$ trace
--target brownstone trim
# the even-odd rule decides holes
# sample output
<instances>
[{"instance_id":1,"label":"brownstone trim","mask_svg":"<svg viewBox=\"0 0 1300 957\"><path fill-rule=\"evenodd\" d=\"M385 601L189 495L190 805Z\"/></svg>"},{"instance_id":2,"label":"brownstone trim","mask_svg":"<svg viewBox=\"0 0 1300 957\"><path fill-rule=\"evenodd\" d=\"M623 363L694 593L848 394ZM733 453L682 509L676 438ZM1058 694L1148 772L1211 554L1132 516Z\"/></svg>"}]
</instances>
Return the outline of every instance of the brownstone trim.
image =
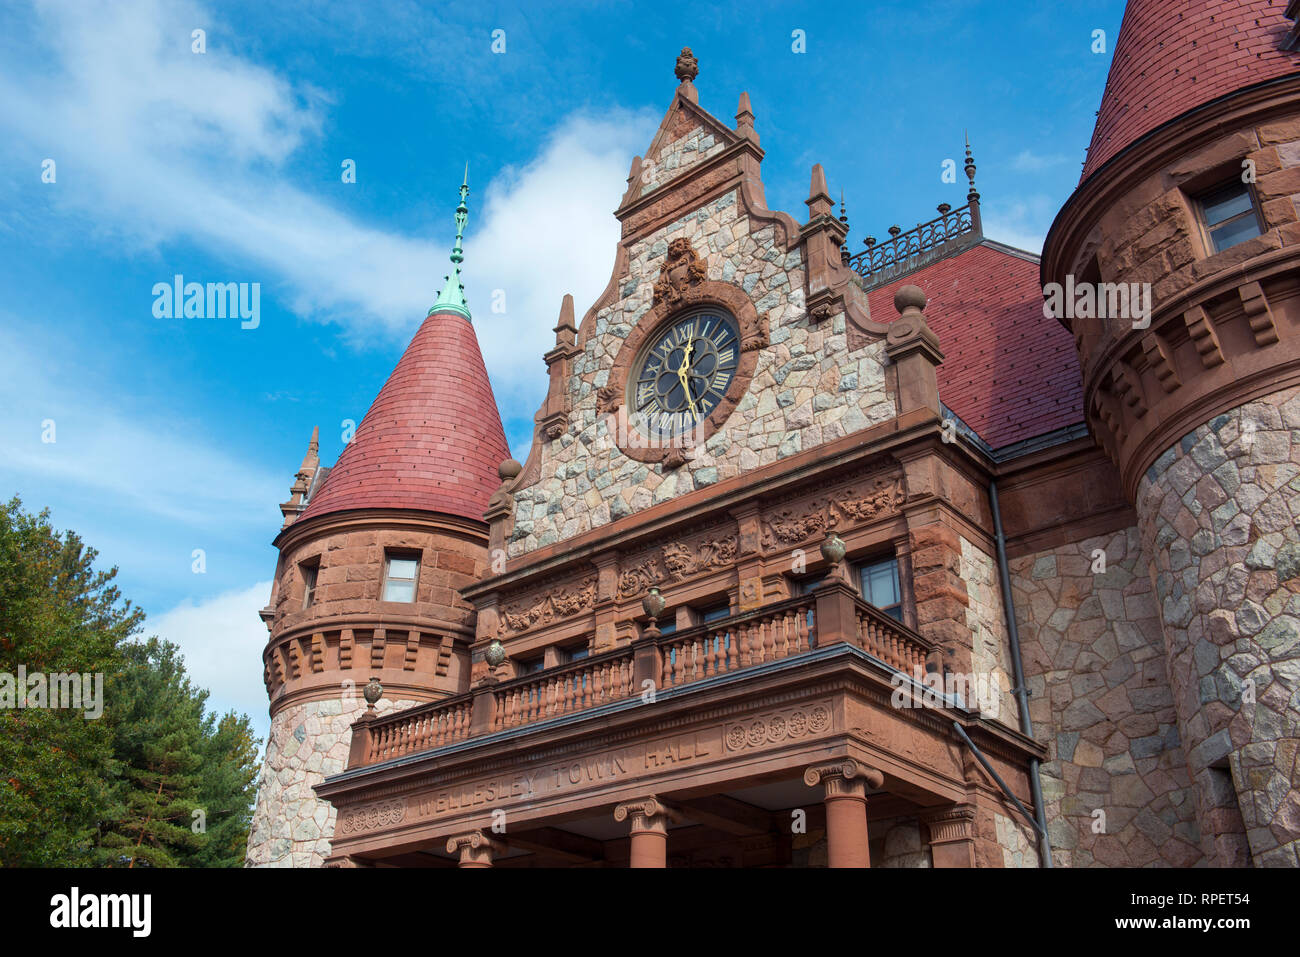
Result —
<instances>
[{"instance_id":1,"label":"brownstone trim","mask_svg":"<svg viewBox=\"0 0 1300 957\"><path fill-rule=\"evenodd\" d=\"M693 431L692 440L705 441L714 434L730 415L747 390L756 369L759 351L768 341L768 318L758 314L749 296L737 286L705 279L686 286L679 291L679 298L672 302L660 301L638 320L618 353L605 386L600 390L598 413L621 416L620 427L612 430L616 440L630 436L635 427L627 420L627 393L632 367L646 343L679 318L701 307L714 306L722 308L736 319L740 338L740 355L736 371L723 399ZM645 463L684 464L681 447L669 444L678 441L672 438L660 440L643 437L647 443L657 447L641 447L633 441L619 442L617 447L630 458Z\"/></svg>"}]
</instances>

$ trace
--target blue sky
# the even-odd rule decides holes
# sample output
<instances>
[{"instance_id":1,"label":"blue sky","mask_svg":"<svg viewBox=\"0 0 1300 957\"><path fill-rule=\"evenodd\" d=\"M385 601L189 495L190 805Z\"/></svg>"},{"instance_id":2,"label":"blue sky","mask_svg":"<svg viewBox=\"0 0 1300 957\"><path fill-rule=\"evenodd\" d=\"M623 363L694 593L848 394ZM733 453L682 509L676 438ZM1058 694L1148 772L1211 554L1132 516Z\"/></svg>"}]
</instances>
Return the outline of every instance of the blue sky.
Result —
<instances>
[{"instance_id":1,"label":"blue sky","mask_svg":"<svg viewBox=\"0 0 1300 957\"><path fill-rule=\"evenodd\" d=\"M684 44L698 56L700 104L730 124L742 89L749 91L763 148L767 203L803 220L811 163L823 163L834 195L845 192L855 252L864 236L932 218L937 202L964 203L965 183L941 183L943 160L961 160L963 129L971 131L987 236L1037 252L1055 213L1076 184L1122 16L1123 0L746 4L744 9L695 3L332 4L180 2L7 4L0 12L0 451L0 495L20 494L30 510L50 506L56 527L76 529L119 573L122 591L149 614L148 630L180 642L196 680L212 689L214 706L248 712L263 733L267 722L259 653L267 633L255 613L268 599L280 510L315 424L327 464L341 451L343 420L360 420L442 285L461 173L469 162L471 193L464 282L513 452L522 461L546 383L543 361L563 293L573 292L580 316L607 283L619 227L613 217L633 155L644 151L676 88L672 64ZM234 319L155 318L152 288L179 273L193 281L261 283L260 325L246 330ZM205 30L206 53L193 53L192 30ZM356 162L356 183L342 183L342 162ZM1094 30L1106 31L1105 53L1092 53ZM54 159L55 182L42 182L44 160ZM205 551L206 571L193 572L194 549ZM495 30L504 31L505 52L492 52ZM804 31L806 52L794 52L794 31Z\"/></svg>"}]
</instances>

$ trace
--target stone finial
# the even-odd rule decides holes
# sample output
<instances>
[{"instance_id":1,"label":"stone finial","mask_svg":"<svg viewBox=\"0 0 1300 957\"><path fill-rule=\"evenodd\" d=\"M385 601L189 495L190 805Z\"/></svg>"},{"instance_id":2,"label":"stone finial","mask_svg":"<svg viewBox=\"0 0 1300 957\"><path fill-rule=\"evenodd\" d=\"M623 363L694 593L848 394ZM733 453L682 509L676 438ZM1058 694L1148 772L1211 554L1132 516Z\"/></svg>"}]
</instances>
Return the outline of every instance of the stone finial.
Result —
<instances>
[{"instance_id":1,"label":"stone finial","mask_svg":"<svg viewBox=\"0 0 1300 957\"><path fill-rule=\"evenodd\" d=\"M944 361L937 337L929 327L923 313L927 301L925 294L918 286L907 284L897 288L894 297L894 304L900 316L890 324L886 337L885 353L897 367L898 385L897 403L900 417L907 412L926 409L929 414L939 416L940 408L935 367Z\"/></svg>"},{"instance_id":2,"label":"stone finial","mask_svg":"<svg viewBox=\"0 0 1300 957\"><path fill-rule=\"evenodd\" d=\"M556 334L556 346L572 346L576 340L577 329L575 322L574 300L571 294L564 295L557 325L553 330Z\"/></svg>"},{"instance_id":3,"label":"stone finial","mask_svg":"<svg viewBox=\"0 0 1300 957\"><path fill-rule=\"evenodd\" d=\"M503 482L509 482L516 478L522 471L522 465L516 460L512 459L508 459L499 464L498 473Z\"/></svg>"},{"instance_id":4,"label":"stone finial","mask_svg":"<svg viewBox=\"0 0 1300 957\"><path fill-rule=\"evenodd\" d=\"M924 291L916 285L908 284L900 287L896 290L894 297L894 304L896 309L900 314L905 316L912 312L918 313L923 311L927 302Z\"/></svg>"},{"instance_id":5,"label":"stone finial","mask_svg":"<svg viewBox=\"0 0 1300 957\"><path fill-rule=\"evenodd\" d=\"M822 164L813 164L812 170L809 195L805 202L809 209L809 217L810 221L820 216L833 214L833 201L830 195Z\"/></svg>"},{"instance_id":6,"label":"stone finial","mask_svg":"<svg viewBox=\"0 0 1300 957\"><path fill-rule=\"evenodd\" d=\"M677 58L675 66L675 75L682 84L691 83L698 74L698 62L689 47L684 47Z\"/></svg>"},{"instance_id":7,"label":"stone finial","mask_svg":"<svg viewBox=\"0 0 1300 957\"><path fill-rule=\"evenodd\" d=\"M300 468L300 472L318 467L319 463L319 428L317 425L313 430L307 451L302 464Z\"/></svg>"},{"instance_id":8,"label":"stone finial","mask_svg":"<svg viewBox=\"0 0 1300 957\"><path fill-rule=\"evenodd\" d=\"M375 711L375 705L382 697L384 689L377 676L372 675L363 690L363 696L367 703L367 711L371 712Z\"/></svg>"},{"instance_id":9,"label":"stone finial","mask_svg":"<svg viewBox=\"0 0 1300 957\"><path fill-rule=\"evenodd\" d=\"M290 498L279 505L284 518L282 529L295 521L307 505L306 497L319 466L319 427L314 427L308 448L290 490Z\"/></svg>"},{"instance_id":10,"label":"stone finial","mask_svg":"<svg viewBox=\"0 0 1300 957\"><path fill-rule=\"evenodd\" d=\"M740 93L738 109L736 115L736 129L739 134L757 144L759 139L754 127L755 118L752 110L749 96L747 92Z\"/></svg>"}]
</instances>

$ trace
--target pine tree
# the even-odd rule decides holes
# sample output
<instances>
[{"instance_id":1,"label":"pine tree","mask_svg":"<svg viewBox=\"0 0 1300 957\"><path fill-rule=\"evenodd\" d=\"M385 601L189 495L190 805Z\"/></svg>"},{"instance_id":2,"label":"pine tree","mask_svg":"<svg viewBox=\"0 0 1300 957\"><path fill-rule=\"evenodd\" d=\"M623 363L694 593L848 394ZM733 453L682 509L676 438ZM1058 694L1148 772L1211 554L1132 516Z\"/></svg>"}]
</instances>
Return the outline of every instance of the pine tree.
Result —
<instances>
[{"instance_id":1,"label":"pine tree","mask_svg":"<svg viewBox=\"0 0 1300 957\"><path fill-rule=\"evenodd\" d=\"M97 553L71 532L58 535L50 525L48 509L35 516L23 511L18 497L0 506L0 672L15 685L20 666L29 674L110 674L116 669L118 646L137 630L143 617L112 585L117 569L97 573L92 566ZM113 804L112 730L103 719L88 719L84 709L18 708L13 701L0 708L0 866L87 866L97 863L94 840L98 823Z\"/></svg>"}]
</instances>

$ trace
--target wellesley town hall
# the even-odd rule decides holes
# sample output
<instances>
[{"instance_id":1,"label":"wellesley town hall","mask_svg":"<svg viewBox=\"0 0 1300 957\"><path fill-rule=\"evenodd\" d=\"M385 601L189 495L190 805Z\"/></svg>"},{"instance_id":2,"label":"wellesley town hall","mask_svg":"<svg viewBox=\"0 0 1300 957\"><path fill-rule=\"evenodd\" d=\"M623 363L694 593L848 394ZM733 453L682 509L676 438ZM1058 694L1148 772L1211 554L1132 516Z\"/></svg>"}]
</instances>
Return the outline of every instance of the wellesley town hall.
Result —
<instances>
[{"instance_id":1,"label":"wellesley town hall","mask_svg":"<svg viewBox=\"0 0 1300 957\"><path fill-rule=\"evenodd\" d=\"M964 150L965 205L941 204L915 228L853 238L820 164L811 167L805 210L767 208L760 123L743 92L714 90L689 48L676 58L677 89L644 156L631 157L611 278L596 302L557 301L546 393L525 462L512 460L459 276L471 203L463 185L447 283L336 463L321 463L314 435L286 500L262 664L273 722L247 854L251 866L428 867L929 867L1300 866L1300 10L1284 0L1129 0L1079 184L1055 218L1040 257L984 235L974 139Z\"/></svg>"}]
</instances>

